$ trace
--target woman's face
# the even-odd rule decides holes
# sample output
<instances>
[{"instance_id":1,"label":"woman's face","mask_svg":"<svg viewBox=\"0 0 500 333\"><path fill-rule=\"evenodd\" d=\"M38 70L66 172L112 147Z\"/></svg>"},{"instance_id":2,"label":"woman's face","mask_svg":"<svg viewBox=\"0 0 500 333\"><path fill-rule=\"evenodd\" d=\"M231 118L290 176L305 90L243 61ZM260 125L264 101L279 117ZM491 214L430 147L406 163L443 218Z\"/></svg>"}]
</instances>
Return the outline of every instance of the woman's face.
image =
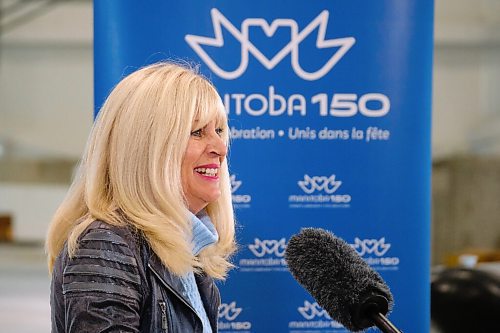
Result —
<instances>
[{"instance_id":1,"label":"woman's face","mask_svg":"<svg viewBox=\"0 0 500 333\"><path fill-rule=\"evenodd\" d=\"M192 132L183 159L181 169L181 177L184 195L187 200L189 210L195 214L204 208L208 203L216 201L221 196L219 176L220 167L227 153L227 148L225 142L221 137L222 133L222 128L217 127L214 119L204 127Z\"/></svg>"}]
</instances>

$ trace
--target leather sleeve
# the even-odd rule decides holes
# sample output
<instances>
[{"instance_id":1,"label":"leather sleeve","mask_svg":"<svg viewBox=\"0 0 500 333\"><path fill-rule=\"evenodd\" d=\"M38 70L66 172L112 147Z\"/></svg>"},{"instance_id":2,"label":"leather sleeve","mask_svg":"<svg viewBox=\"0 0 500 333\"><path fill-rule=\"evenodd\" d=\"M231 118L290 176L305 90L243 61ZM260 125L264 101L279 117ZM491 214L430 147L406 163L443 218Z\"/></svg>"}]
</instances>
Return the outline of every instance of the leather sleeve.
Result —
<instances>
[{"instance_id":1,"label":"leather sleeve","mask_svg":"<svg viewBox=\"0 0 500 333\"><path fill-rule=\"evenodd\" d=\"M69 333L84 332L139 332L141 307L142 302L141 283L137 260L127 241L122 237L108 228L96 228L90 230L81 238L78 249L73 257L67 261L63 271L62 289L65 306L65 332Z\"/></svg>"}]
</instances>

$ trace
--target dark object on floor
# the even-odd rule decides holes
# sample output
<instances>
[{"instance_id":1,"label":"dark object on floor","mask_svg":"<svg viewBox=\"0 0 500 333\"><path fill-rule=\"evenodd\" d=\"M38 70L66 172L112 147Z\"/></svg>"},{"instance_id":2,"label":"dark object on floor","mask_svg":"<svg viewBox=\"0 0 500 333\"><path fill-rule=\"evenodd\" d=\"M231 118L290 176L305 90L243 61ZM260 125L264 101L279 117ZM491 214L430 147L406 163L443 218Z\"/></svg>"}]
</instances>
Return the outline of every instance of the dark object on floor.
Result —
<instances>
[{"instance_id":1,"label":"dark object on floor","mask_svg":"<svg viewBox=\"0 0 500 333\"><path fill-rule=\"evenodd\" d=\"M431 317L433 321L442 333L481 333L500 332L500 275L485 271L475 269L457 268L447 269L435 275L431 285Z\"/></svg>"}]
</instances>

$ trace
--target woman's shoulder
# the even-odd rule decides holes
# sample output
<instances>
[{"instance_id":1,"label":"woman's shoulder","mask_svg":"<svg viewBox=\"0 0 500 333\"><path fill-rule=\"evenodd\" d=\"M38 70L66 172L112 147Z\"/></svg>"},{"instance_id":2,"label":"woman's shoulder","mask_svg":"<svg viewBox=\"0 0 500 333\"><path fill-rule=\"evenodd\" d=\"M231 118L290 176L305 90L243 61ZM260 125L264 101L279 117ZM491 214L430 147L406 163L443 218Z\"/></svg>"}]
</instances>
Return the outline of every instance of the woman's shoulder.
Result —
<instances>
[{"instance_id":1,"label":"woman's shoulder","mask_svg":"<svg viewBox=\"0 0 500 333\"><path fill-rule=\"evenodd\" d=\"M93 241L108 242L117 245L121 245L135 248L141 241L141 236L139 232L127 224L119 225L115 225L99 220L94 220L79 237L79 243Z\"/></svg>"},{"instance_id":2,"label":"woman's shoulder","mask_svg":"<svg viewBox=\"0 0 500 333\"><path fill-rule=\"evenodd\" d=\"M55 297L61 298L63 294L66 299L71 299L78 303L80 298L97 299L102 296L106 296L106 301L116 299L133 304L140 302L147 291L145 281L144 265L140 256L140 247L134 237L134 233L129 227L112 225L101 221L93 221L78 238L78 244L70 256L67 243L64 249L56 261L53 277L53 290Z\"/></svg>"},{"instance_id":3,"label":"woman's shoulder","mask_svg":"<svg viewBox=\"0 0 500 333\"><path fill-rule=\"evenodd\" d=\"M145 241L141 233L128 224L118 225L111 224L100 220L96 220L92 222L78 238L78 244L76 249L75 256L81 255L83 253L99 253L100 258L120 262L135 266L142 266L144 247Z\"/></svg>"}]
</instances>

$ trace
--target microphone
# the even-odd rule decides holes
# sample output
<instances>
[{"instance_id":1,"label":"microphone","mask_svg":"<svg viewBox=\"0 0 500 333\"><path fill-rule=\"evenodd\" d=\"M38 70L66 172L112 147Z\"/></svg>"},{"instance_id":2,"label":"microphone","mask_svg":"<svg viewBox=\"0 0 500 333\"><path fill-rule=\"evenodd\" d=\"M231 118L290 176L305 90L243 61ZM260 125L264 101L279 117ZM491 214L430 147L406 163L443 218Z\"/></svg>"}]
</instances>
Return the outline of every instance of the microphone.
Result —
<instances>
[{"instance_id":1,"label":"microphone","mask_svg":"<svg viewBox=\"0 0 500 333\"><path fill-rule=\"evenodd\" d=\"M349 244L325 230L318 228L303 228L299 234L292 236L285 251L285 256L289 269L293 276L315 299L320 306L335 320L352 332L357 332L376 325L383 333L402 333L385 316L393 307L393 297L388 287L379 274L364 261Z\"/></svg>"}]
</instances>

